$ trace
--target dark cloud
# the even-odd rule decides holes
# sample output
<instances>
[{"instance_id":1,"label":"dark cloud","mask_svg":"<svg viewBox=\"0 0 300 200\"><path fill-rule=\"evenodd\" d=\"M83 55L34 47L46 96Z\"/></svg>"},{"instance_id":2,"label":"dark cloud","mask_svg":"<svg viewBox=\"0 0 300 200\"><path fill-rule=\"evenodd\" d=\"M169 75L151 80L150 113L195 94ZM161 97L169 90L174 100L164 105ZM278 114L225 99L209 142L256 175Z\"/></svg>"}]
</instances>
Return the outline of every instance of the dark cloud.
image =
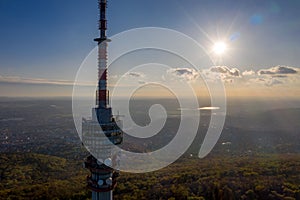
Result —
<instances>
[{"instance_id":1,"label":"dark cloud","mask_svg":"<svg viewBox=\"0 0 300 200\"><path fill-rule=\"evenodd\" d=\"M187 80L192 80L196 79L199 75L199 74L195 69L189 68L175 68L170 70L169 70L173 75L183 78Z\"/></svg>"},{"instance_id":2,"label":"dark cloud","mask_svg":"<svg viewBox=\"0 0 300 200\"><path fill-rule=\"evenodd\" d=\"M285 66L277 66L267 69L263 69L258 71L258 75L272 75L289 74L294 74L298 73L298 69L293 67Z\"/></svg>"}]
</instances>

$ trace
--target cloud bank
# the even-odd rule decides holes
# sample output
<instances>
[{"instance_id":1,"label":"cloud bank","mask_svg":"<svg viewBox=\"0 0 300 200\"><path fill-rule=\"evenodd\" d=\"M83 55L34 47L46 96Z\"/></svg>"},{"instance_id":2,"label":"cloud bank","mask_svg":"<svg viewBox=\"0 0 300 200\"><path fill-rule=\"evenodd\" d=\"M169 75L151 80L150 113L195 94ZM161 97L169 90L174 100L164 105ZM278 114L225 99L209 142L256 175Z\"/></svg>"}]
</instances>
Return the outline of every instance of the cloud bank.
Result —
<instances>
[{"instance_id":1,"label":"cloud bank","mask_svg":"<svg viewBox=\"0 0 300 200\"><path fill-rule=\"evenodd\" d=\"M209 80L220 79L226 84L231 84L236 83L249 85L258 84L268 86L282 85L284 84L291 83L300 82L300 69L295 67L280 65L256 71L254 69L246 70L242 72L239 69L226 66L214 66L208 69L202 71L205 77Z\"/></svg>"},{"instance_id":2,"label":"cloud bank","mask_svg":"<svg viewBox=\"0 0 300 200\"><path fill-rule=\"evenodd\" d=\"M54 80L50 79L32 78L25 78L17 76L1 76L0 74L0 83L5 83L22 84L31 84L48 85L56 85L69 86L73 86L74 82L75 81L65 80ZM84 83L87 84L89 83Z\"/></svg>"},{"instance_id":3,"label":"cloud bank","mask_svg":"<svg viewBox=\"0 0 300 200\"><path fill-rule=\"evenodd\" d=\"M184 67L178 68L171 68L162 73L161 78L162 83L167 82L173 84L178 84L177 80L189 82L193 84L203 83L204 82L197 82L204 77L206 81L214 81L217 79L222 81L227 88L227 89L232 88L236 90L242 88L244 89L253 87L253 89L260 88L269 87L289 89L294 88L293 92L297 93L296 89L300 86L300 68L281 65L255 70L254 68L242 71L235 67L223 66L214 66L198 71L193 68ZM41 85L64 86L74 86L74 80L57 80L53 79L31 78L15 76L0 76L0 84L24 84ZM124 75L128 78L122 86L126 85L129 87L132 80L141 85L148 83L147 78L151 77L151 74L145 74L141 72L129 72ZM77 83L75 85L96 87L94 86L98 83L96 82L85 82ZM110 83L114 82L112 80L113 76L111 76L110 79ZM156 79L160 78L156 75ZM121 76L120 74L115 76Z\"/></svg>"}]
</instances>

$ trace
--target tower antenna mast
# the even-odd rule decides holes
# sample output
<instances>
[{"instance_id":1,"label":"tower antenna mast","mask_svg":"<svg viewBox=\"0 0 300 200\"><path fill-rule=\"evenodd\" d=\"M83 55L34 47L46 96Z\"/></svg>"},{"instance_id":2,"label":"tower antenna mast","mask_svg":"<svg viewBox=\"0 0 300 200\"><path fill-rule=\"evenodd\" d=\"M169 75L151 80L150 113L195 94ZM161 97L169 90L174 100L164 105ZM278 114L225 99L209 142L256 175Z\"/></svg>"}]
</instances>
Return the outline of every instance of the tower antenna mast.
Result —
<instances>
[{"instance_id":1,"label":"tower antenna mast","mask_svg":"<svg viewBox=\"0 0 300 200\"><path fill-rule=\"evenodd\" d=\"M94 39L98 44L98 84L96 94L96 106L92 110L92 119L87 119L83 118L82 123L82 140L84 145L92 154L87 157L84 163L84 167L90 170L90 174L87 178L87 186L92 192L92 200L112 200L113 196L112 192L116 185L116 179L119 173L114 169L118 169L118 162L120 151L116 150L116 145L122 144L123 138L123 132L119 126L123 123L117 118L115 119L112 114L112 108L108 106L107 74L107 45L110 40L106 37L107 23L106 16L107 0L98 0L98 5L100 12L99 26L100 34L99 38Z\"/></svg>"}]
</instances>

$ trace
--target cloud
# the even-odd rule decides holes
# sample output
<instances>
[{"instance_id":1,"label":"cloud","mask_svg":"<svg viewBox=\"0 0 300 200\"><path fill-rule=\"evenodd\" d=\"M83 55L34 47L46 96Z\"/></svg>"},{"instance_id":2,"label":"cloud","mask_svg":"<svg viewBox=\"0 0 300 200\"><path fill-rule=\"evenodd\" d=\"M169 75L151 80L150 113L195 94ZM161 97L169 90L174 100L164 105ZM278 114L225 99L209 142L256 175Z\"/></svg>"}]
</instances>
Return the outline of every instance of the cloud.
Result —
<instances>
[{"instance_id":1,"label":"cloud","mask_svg":"<svg viewBox=\"0 0 300 200\"><path fill-rule=\"evenodd\" d=\"M250 84L251 83L255 83L262 84L269 87L271 86L284 84L284 82L283 81L270 77L272 78L261 78L249 79Z\"/></svg>"},{"instance_id":2,"label":"cloud","mask_svg":"<svg viewBox=\"0 0 300 200\"><path fill-rule=\"evenodd\" d=\"M212 81L217 80L221 80L225 83L234 83L235 79L237 78L241 78L241 74L239 70L236 68L232 68L225 66L213 66L210 68L202 71L204 76L209 80Z\"/></svg>"},{"instance_id":3,"label":"cloud","mask_svg":"<svg viewBox=\"0 0 300 200\"><path fill-rule=\"evenodd\" d=\"M144 77L144 74L139 72L130 72L126 74L127 77L136 78L140 78Z\"/></svg>"},{"instance_id":4,"label":"cloud","mask_svg":"<svg viewBox=\"0 0 300 200\"><path fill-rule=\"evenodd\" d=\"M191 81L197 79L199 75L198 71L194 70L196 69L190 68L173 68L169 70L168 71L168 72L175 76L182 78L188 81Z\"/></svg>"},{"instance_id":5,"label":"cloud","mask_svg":"<svg viewBox=\"0 0 300 200\"><path fill-rule=\"evenodd\" d=\"M271 81L269 81L268 86L278 85L279 84L283 84L283 82L277 79L273 79L275 78L271 79Z\"/></svg>"},{"instance_id":6,"label":"cloud","mask_svg":"<svg viewBox=\"0 0 300 200\"><path fill-rule=\"evenodd\" d=\"M241 75L246 76L252 76L256 74L256 72L252 70L247 70L241 73L243 74Z\"/></svg>"},{"instance_id":7,"label":"cloud","mask_svg":"<svg viewBox=\"0 0 300 200\"><path fill-rule=\"evenodd\" d=\"M236 68L230 68L226 66L214 66L210 68L211 73L212 72L219 73L226 75L226 77L240 77L240 71Z\"/></svg>"},{"instance_id":8,"label":"cloud","mask_svg":"<svg viewBox=\"0 0 300 200\"><path fill-rule=\"evenodd\" d=\"M266 86L272 86L286 84L294 84L298 82L300 80L297 80L299 76L299 68L291 67L289 66L279 65L266 69L262 69L257 71L256 79L252 79L248 81L263 84Z\"/></svg>"},{"instance_id":9,"label":"cloud","mask_svg":"<svg viewBox=\"0 0 300 200\"><path fill-rule=\"evenodd\" d=\"M1 76L0 74L0 83L6 83L23 84L30 84L47 85L56 85L69 86L73 86L74 82L75 81L65 80L56 80L50 79L32 78L25 78L17 76ZM83 85L89 85L92 83L83 83Z\"/></svg>"},{"instance_id":10,"label":"cloud","mask_svg":"<svg viewBox=\"0 0 300 200\"><path fill-rule=\"evenodd\" d=\"M257 70L251 69L246 70L242 72L239 69L226 66L213 66L207 69L202 70L203 75L207 78L208 81L222 80L223 84L233 84L241 86L242 85L251 86L249 85L257 84L266 86L270 87L271 86L293 84L298 84L300 81L300 69L298 68L287 66L281 65L270 67L271 68Z\"/></svg>"},{"instance_id":11,"label":"cloud","mask_svg":"<svg viewBox=\"0 0 300 200\"><path fill-rule=\"evenodd\" d=\"M273 67L272 67L268 69L264 69L257 71L258 75L280 75L285 74L283 75L292 74L297 74L299 71L299 69L292 67L280 65L277 66Z\"/></svg>"}]
</instances>

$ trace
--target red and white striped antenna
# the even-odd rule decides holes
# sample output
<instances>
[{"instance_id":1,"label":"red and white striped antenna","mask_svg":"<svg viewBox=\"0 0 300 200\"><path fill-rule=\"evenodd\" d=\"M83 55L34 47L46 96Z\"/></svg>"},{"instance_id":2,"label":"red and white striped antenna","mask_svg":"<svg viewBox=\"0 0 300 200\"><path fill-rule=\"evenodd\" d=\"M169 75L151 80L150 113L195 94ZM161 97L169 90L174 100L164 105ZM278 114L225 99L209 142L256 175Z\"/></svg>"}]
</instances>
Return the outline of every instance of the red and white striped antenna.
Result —
<instances>
[{"instance_id":1,"label":"red and white striped antenna","mask_svg":"<svg viewBox=\"0 0 300 200\"><path fill-rule=\"evenodd\" d=\"M99 24L100 36L99 38L94 39L94 41L98 42L98 87L96 93L96 105L100 108L106 108L108 104L108 100L107 79L107 42L111 41L107 38L106 34L107 26L106 14L107 2L106 0L98 0L98 2L100 14Z\"/></svg>"}]
</instances>

